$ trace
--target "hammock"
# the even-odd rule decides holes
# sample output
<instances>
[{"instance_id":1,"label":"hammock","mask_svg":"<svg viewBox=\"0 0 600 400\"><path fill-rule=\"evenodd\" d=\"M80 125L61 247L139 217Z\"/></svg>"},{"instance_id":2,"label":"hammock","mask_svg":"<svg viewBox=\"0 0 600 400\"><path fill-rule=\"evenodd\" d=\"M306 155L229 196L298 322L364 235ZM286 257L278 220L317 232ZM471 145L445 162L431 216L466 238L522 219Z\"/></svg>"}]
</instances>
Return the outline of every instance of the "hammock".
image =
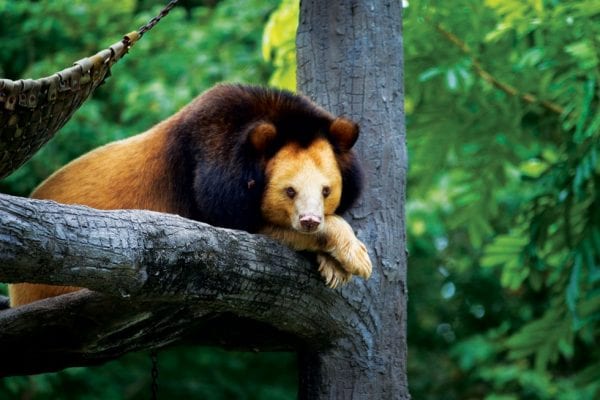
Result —
<instances>
[{"instance_id":1,"label":"hammock","mask_svg":"<svg viewBox=\"0 0 600 400\"><path fill-rule=\"evenodd\" d=\"M96 88L102 84L110 75L110 68L127 53L130 48L149 30L174 7L178 0L171 0L159 14L138 30L128 34L120 41L90 57L79 60L72 66L50 76L34 80L30 79L16 80L0 79L0 179L10 174L25 162L53 137Z\"/></svg>"}]
</instances>

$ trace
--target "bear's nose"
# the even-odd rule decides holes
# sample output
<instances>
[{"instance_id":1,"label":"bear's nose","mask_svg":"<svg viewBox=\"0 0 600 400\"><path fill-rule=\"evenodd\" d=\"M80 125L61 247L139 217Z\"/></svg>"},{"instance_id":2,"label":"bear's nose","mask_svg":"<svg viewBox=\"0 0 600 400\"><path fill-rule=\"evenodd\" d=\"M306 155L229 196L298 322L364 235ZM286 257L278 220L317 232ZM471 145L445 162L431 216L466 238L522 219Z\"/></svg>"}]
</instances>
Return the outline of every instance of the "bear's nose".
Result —
<instances>
[{"instance_id":1,"label":"bear's nose","mask_svg":"<svg viewBox=\"0 0 600 400\"><path fill-rule=\"evenodd\" d=\"M315 215L301 215L300 218L300 224L303 229L307 231L313 231L317 229L321 222L321 218Z\"/></svg>"}]
</instances>

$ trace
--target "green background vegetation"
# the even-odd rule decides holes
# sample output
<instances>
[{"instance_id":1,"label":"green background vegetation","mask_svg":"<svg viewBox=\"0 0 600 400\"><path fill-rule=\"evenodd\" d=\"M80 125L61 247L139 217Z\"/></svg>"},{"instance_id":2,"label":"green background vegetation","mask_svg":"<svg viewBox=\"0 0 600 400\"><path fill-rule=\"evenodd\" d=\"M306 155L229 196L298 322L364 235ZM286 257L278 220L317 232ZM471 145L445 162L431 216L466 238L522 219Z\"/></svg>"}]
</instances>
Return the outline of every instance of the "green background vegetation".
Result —
<instances>
[{"instance_id":1,"label":"green background vegetation","mask_svg":"<svg viewBox=\"0 0 600 400\"><path fill-rule=\"evenodd\" d=\"M409 385L414 399L564 399L591 400L600 397L600 199L600 109L600 3L596 0L458 0L450 2L410 0L404 16L406 111L410 165L407 203L409 243ZM142 131L173 112L215 82L229 80L294 87L294 32L297 16L296 1L254 0L244 1L185 1L113 68L114 75L43 150L18 171L0 183L1 192L25 195L44 177L74 157L101 144ZM0 1L0 76L13 79L46 76L114 42L123 34L139 26L157 12L160 1ZM160 352L161 397L288 399L296 397L295 357L290 354L230 353L214 349L183 347ZM125 399L148 398L150 365L147 354L134 354L96 368L72 368L59 373L6 379L0 382L0 398L55 399Z\"/></svg>"}]
</instances>

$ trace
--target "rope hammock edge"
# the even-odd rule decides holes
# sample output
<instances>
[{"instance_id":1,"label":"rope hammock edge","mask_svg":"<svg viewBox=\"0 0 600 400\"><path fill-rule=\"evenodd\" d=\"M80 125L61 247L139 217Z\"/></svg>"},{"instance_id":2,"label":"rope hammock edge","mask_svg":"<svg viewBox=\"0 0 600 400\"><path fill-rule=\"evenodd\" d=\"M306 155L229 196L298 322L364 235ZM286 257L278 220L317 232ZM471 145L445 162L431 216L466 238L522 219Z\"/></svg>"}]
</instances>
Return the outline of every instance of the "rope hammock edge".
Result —
<instances>
[{"instance_id":1,"label":"rope hammock edge","mask_svg":"<svg viewBox=\"0 0 600 400\"><path fill-rule=\"evenodd\" d=\"M23 79L15 81L0 78L0 180L17 169L51 139L54 135L71 117L95 89L103 83L111 75L110 70L148 30L152 29L176 4L178 0L172 0L163 8L159 14L138 30L125 35L123 39L92 56L76 61L73 65L50 76L38 79Z\"/></svg>"}]
</instances>

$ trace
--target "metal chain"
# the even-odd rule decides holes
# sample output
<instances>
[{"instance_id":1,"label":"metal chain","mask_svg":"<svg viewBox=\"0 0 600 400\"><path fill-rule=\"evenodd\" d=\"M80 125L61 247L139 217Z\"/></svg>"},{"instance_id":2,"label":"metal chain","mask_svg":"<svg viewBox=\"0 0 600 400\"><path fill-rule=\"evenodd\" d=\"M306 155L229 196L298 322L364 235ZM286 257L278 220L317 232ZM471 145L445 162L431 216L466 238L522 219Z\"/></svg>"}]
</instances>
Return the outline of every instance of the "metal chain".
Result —
<instances>
[{"instance_id":1,"label":"metal chain","mask_svg":"<svg viewBox=\"0 0 600 400\"><path fill-rule=\"evenodd\" d=\"M155 349L150 352L151 364L152 364L151 369L151 400L158 400L158 364L157 353Z\"/></svg>"},{"instance_id":2,"label":"metal chain","mask_svg":"<svg viewBox=\"0 0 600 400\"><path fill-rule=\"evenodd\" d=\"M154 27L163 17L167 15L170 11L176 4L179 0L171 0L161 11L158 15L153 18L147 23L141 27L138 31L141 38L144 34L148 31Z\"/></svg>"},{"instance_id":3,"label":"metal chain","mask_svg":"<svg viewBox=\"0 0 600 400\"><path fill-rule=\"evenodd\" d=\"M151 364L151 400L158 400L158 362L157 353L154 349L150 352ZM141 27L138 31L140 38L148 31L152 29L163 17L165 17L176 4L179 0L171 0L161 11L158 15L154 17L147 23Z\"/></svg>"}]
</instances>

